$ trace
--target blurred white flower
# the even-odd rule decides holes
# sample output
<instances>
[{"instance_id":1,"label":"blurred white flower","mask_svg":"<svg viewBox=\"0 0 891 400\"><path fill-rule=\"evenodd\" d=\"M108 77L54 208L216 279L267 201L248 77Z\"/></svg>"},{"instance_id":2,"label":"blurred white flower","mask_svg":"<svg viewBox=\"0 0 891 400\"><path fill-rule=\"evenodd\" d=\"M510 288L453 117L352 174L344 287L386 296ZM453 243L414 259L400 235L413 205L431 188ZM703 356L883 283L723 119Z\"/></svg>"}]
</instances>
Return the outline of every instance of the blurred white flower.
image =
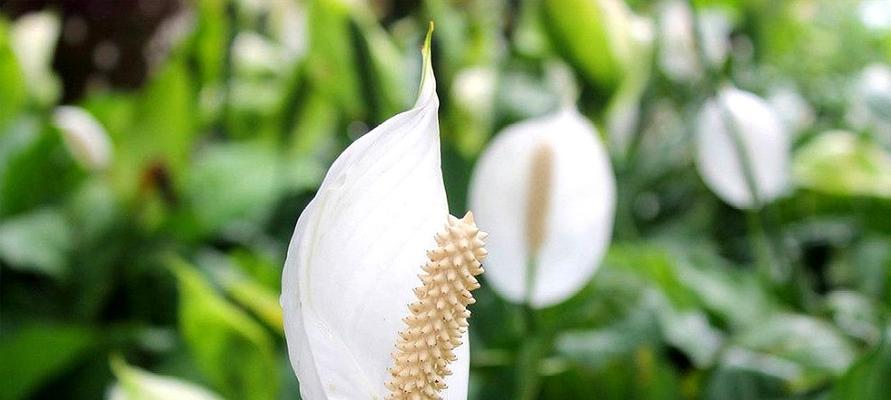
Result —
<instances>
[{"instance_id":1,"label":"blurred white flower","mask_svg":"<svg viewBox=\"0 0 891 400\"><path fill-rule=\"evenodd\" d=\"M685 2L674 0L669 0L663 4L658 16L659 31L659 42L660 40L658 59L661 70L670 78L679 81L690 81L701 74L702 68L698 61L693 23L693 12Z\"/></svg>"},{"instance_id":2,"label":"blurred white flower","mask_svg":"<svg viewBox=\"0 0 891 400\"><path fill-rule=\"evenodd\" d=\"M64 143L75 160L82 166L87 169L96 171L105 169L110 163L112 158L112 147L106 131L100 123L90 114L82 108L73 106L59 106L53 111L52 119L54 126L61 131Z\"/></svg>"},{"instance_id":3,"label":"blurred white flower","mask_svg":"<svg viewBox=\"0 0 891 400\"><path fill-rule=\"evenodd\" d=\"M290 0L273 0L273 12L270 13L272 32L284 48L289 59L292 61L301 59L306 53L308 49L306 12L304 3Z\"/></svg>"},{"instance_id":4,"label":"blurred white flower","mask_svg":"<svg viewBox=\"0 0 891 400\"><path fill-rule=\"evenodd\" d=\"M795 137L813 123L815 115L813 110L804 98L792 86L781 86L770 91L767 97L768 102L778 115L785 127L788 133Z\"/></svg>"},{"instance_id":5,"label":"blurred white flower","mask_svg":"<svg viewBox=\"0 0 891 400\"><path fill-rule=\"evenodd\" d=\"M886 31L891 30L891 2L884 0L864 0L859 4L858 11L861 20L864 26L873 30L880 31Z\"/></svg>"},{"instance_id":6,"label":"blurred white flower","mask_svg":"<svg viewBox=\"0 0 891 400\"><path fill-rule=\"evenodd\" d=\"M597 268L611 237L615 203L615 181L608 157L600 141L595 127L572 107L567 107L551 115L526 121L505 128L482 154L471 179L470 204L479 222L492 235L487 245L490 253L487 264L487 280L501 295L514 302L528 302L531 306L539 308L559 303L574 294L588 282Z\"/></svg>"},{"instance_id":7,"label":"blurred white flower","mask_svg":"<svg viewBox=\"0 0 891 400\"><path fill-rule=\"evenodd\" d=\"M438 113L439 104L430 59L430 32L425 45L421 88L415 107L393 117L354 142L333 163L315 197L300 216L291 240L282 281L282 302L286 336L292 365L299 379L303 399L384 399L391 390L416 394L417 390L448 388L439 393L444 399L466 399L469 369L468 337L461 325L469 314L462 307L473 300L469 293L449 293L461 282L467 283L462 290L472 290L475 283L474 274L481 272L478 261L484 253L473 235L479 235L469 216L462 220L449 217L441 170ZM446 328L435 332L449 335L448 341L416 335L439 323ZM440 267L464 262L467 270L444 270ZM453 284L430 289L425 286L439 279ZM466 235L467 242L449 244L454 235ZM436 360L436 368L412 368ZM432 347L404 343L415 339ZM450 228L434 237L448 220ZM447 366L439 364L453 355L455 359ZM420 373L431 373L424 379L411 379ZM432 304L436 312L423 313ZM452 375L442 378L446 366ZM435 308L440 300L449 306ZM426 318L432 315L438 319L430 323ZM469 245L473 254L462 253ZM420 273L425 287L418 281Z\"/></svg>"},{"instance_id":8,"label":"blurred white flower","mask_svg":"<svg viewBox=\"0 0 891 400\"><path fill-rule=\"evenodd\" d=\"M476 66L459 71L455 77L452 87L452 93L458 104L467 110L482 115L488 115L492 112L493 102L496 86L496 72L494 68L490 66Z\"/></svg>"},{"instance_id":9,"label":"blurred white flower","mask_svg":"<svg viewBox=\"0 0 891 400\"><path fill-rule=\"evenodd\" d=\"M257 33L249 31L244 31L237 34L232 45L232 55L234 67L241 73L249 74L254 73L258 74L266 72L276 73L280 72L288 66L284 50L277 44L269 40Z\"/></svg>"},{"instance_id":10,"label":"blurred white flower","mask_svg":"<svg viewBox=\"0 0 891 400\"><path fill-rule=\"evenodd\" d=\"M718 8L707 8L700 11L697 18L701 31L701 44L705 56L708 62L712 65L718 66L724 63L730 50L730 36L733 26L732 22L726 11Z\"/></svg>"},{"instance_id":11,"label":"blurred white flower","mask_svg":"<svg viewBox=\"0 0 891 400\"><path fill-rule=\"evenodd\" d=\"M109 390L107 396L107 400L169 400L173 399L182 400L223 400L221 397L204 388L192 383L178 379L154 374L128 365L121 358L114 358L111 362L113 371L118 380Z\"/></svg>"},{"instance_id":12,"label":"blurred white flower","mask_svg":"<svg viewBox=\"0 0 891 400\"><path fill-rule=\"evenodd\" d=\"M780 196L787 189L789 178L789 162L790 140L779 118L766 101L751 93L731 87L724 87L717 96L705 104L699 116L697 138L697 168L707 186L728 204L738 208L755 208ZM744 154L749 162L758 200L752 197L745 171L745 164L738 154Z\"/></svg>"},{"instance_id":13,"label":"blurred white flower","mask_svg":"<svg viewBox=\"0 0 891 400\"><path fill-rule=\"evenodd\" d=\"M51 67L52 58L61 30L60 18L55 13L47 11L28 13L15 20L11 30L12 47L24 76L26 85L31 93L40 101L45 104L53 103L58 95L60 85L53 73Z\"/></svg>"},{"instance_id":14,"label":"blurred white flower","mask_svg":"<svg viewBox=\"0 0 891 400\"><path fill-rule=\"evenodd\" d=\"M872 132L878 140L887 145L891 145L891 69L888 65L876 63L866 66L853 83L849 93L849 108L846 118L851 126L859 130L867 130Z\"/></svg>"},{"instance_id":15,"label":"blurred white flower","mask_svg":"<svg viewBox=\"0 0 891 400\"><path fill-rule=\"evenodd\" d=\"M717 66L723 64L726 60L730 50L730 34L733 27L731 19L726 12L718 8L708 8L701 10L697 16L685 1L669 0L663 5L659 15L660 41L659 64L661 69L671 79L682 82L695 80L702 74L703 70L697 50L697 46L701 46L705 61L711 66ZM694 19L699 24L700 32L696 32L694 25Z\"/></svg>"}]
</instances>

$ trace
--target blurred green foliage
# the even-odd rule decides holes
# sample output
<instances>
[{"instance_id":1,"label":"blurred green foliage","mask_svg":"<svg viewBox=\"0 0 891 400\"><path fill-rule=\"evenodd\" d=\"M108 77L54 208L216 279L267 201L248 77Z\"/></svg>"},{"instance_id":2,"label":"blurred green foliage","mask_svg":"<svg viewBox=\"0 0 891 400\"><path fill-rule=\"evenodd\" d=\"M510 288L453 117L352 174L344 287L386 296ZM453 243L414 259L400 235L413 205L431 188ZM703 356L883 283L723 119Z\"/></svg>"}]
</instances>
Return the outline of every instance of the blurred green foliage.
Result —
<instances>
[{"instance_id":1,"label":"blurred green foliage","mask_svg":"<svg viewBox=\"0 0 891 400\"><path fill-rule=\"evenodd\" d=\"M651 18L654 48L611 40L615 32L632 30L629 14L617 19L596 0L515 2L474 0L380 1L300 0L194 0L185 3L187 28L139 90L93 89L76 102L102 123L112 142L113 160L106 170L90 172L69 154L42 94L30 92L12 44L13 19L0 19L0 399L102 398L115 379L108 360L118 355L145 370L194 382L232 399L280 399L300 397L284 343L278 298L281 267L296 218L313 194L329 164L350 141L412 103L419 76L419 42L430 19L437 21L432 56L442 105L443 173L453 214L463 215L471 167L488 139L507 124L552 110L568 91L580 92L580 108L608 138L620 189L614 236L606 261L588 286L568 301L534 315L540 333L525 336L523 309L504 301L484 285L473 308L471 398L724 399L886 399L891 375L891 147L891 99L869 102L881 118L872 125L855 125L848 117L857 76L868 63L891 63L891 31L864 28L857 1L811 0L693 0L694 11L721 10L732 22L730 56L692 81L677 82L657 67L660 1L627 1L636 18ZM765 96L775 87L795 87L814 109L814 120L795 134L796 190L757 213L732 209L710 193L692 167L692 125L701 102L725 80ZM622 146L612 140L611 118L628 107L635 109L632 139ZM490 94L469 98L482 83L460 86L462 74L476 67L492 78ZM824 130L849 129L840 153ZM787 278L777 282L764 274L765 261L787 271ZM569 64L570 77L554 78L555 65Z\"/></svg>"}]
</instances>

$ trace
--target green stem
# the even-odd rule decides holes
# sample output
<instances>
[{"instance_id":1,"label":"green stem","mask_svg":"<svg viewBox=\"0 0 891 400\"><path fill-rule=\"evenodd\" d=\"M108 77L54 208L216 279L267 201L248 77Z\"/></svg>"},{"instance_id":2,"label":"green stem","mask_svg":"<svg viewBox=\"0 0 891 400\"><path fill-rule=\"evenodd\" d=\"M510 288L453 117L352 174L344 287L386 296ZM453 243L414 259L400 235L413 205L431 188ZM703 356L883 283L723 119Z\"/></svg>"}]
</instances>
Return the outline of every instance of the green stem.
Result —
<instances>
[{"instance_id":1,"label":"green stem","mask_svg":"<svg viewBox=\"0 0 891 400\"><path fill-rule=\"evenodd\" d=\"M539 332L539 328L535 309L531 306L535 282L537 263L531 260L526 264L525 299L522 305L523 335L517 361L516 389L515 398L519 400L532 400L537 398L540 387L541 378L538 369L539 364L545 352ZM535 256L530 258L534 260Z\"/></svg>"},{"instance_id":2,"label":"green stem","mask_svg":"<svg viewBox=\"0 0 891 400\"><path fill-rule=\"evenodd\" d=\"M517 390L515 399L522 400L533 400L538 398L541 386L541 376L539 372L539 366L547 351L547 345L545 340L541 337L537 335L532 335L526 337L518 355L517 362Z\"/></svg>"}]
</instances>

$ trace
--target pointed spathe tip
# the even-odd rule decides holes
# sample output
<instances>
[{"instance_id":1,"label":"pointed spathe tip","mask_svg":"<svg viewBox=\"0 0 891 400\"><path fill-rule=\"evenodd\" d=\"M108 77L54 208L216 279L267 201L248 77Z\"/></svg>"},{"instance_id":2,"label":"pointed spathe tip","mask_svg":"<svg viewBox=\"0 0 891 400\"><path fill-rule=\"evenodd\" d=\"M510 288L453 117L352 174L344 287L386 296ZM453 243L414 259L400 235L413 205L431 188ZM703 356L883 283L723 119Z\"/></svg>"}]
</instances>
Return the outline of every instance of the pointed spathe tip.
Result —
<instances>
[{"instance_id":1,"label":"pointed spathe tip","mask_svg":"<svg viewBox=\"0 0 891 400\"><path fill-rule=\"evenodd\" d=\"M432 39L432 34L435 28L435 24L434 24L433 20L429 20L428 29L426 35L423 46L422 51L425 55L429 53Z\"/></svg>"}]
</instances>

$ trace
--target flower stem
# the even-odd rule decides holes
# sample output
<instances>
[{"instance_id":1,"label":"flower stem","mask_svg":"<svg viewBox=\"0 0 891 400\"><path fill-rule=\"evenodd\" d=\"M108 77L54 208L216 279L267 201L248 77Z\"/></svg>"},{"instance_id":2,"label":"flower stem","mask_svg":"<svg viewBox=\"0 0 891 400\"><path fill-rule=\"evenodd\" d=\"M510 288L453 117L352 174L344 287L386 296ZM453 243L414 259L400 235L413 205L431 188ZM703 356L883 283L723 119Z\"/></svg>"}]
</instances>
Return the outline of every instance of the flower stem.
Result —
<instances>
[{"instance_id":1,"label":"flower stem","mask_svg":"<svg viewBox=\"0 0 891 400\"><path fill-rule=\"evenodd\" d=\"M539 329L536 312L532 305L532 299L535 282L537 263L531 260L526 264L526 287L524 304L521 305L522 321L522 340L517 359L516 392L514 398L520 400L531 400L536 398L540 389L540 382L541 378L538 370L538 366L546 351L539 336Z\"/></svg>"}]
</instances>

